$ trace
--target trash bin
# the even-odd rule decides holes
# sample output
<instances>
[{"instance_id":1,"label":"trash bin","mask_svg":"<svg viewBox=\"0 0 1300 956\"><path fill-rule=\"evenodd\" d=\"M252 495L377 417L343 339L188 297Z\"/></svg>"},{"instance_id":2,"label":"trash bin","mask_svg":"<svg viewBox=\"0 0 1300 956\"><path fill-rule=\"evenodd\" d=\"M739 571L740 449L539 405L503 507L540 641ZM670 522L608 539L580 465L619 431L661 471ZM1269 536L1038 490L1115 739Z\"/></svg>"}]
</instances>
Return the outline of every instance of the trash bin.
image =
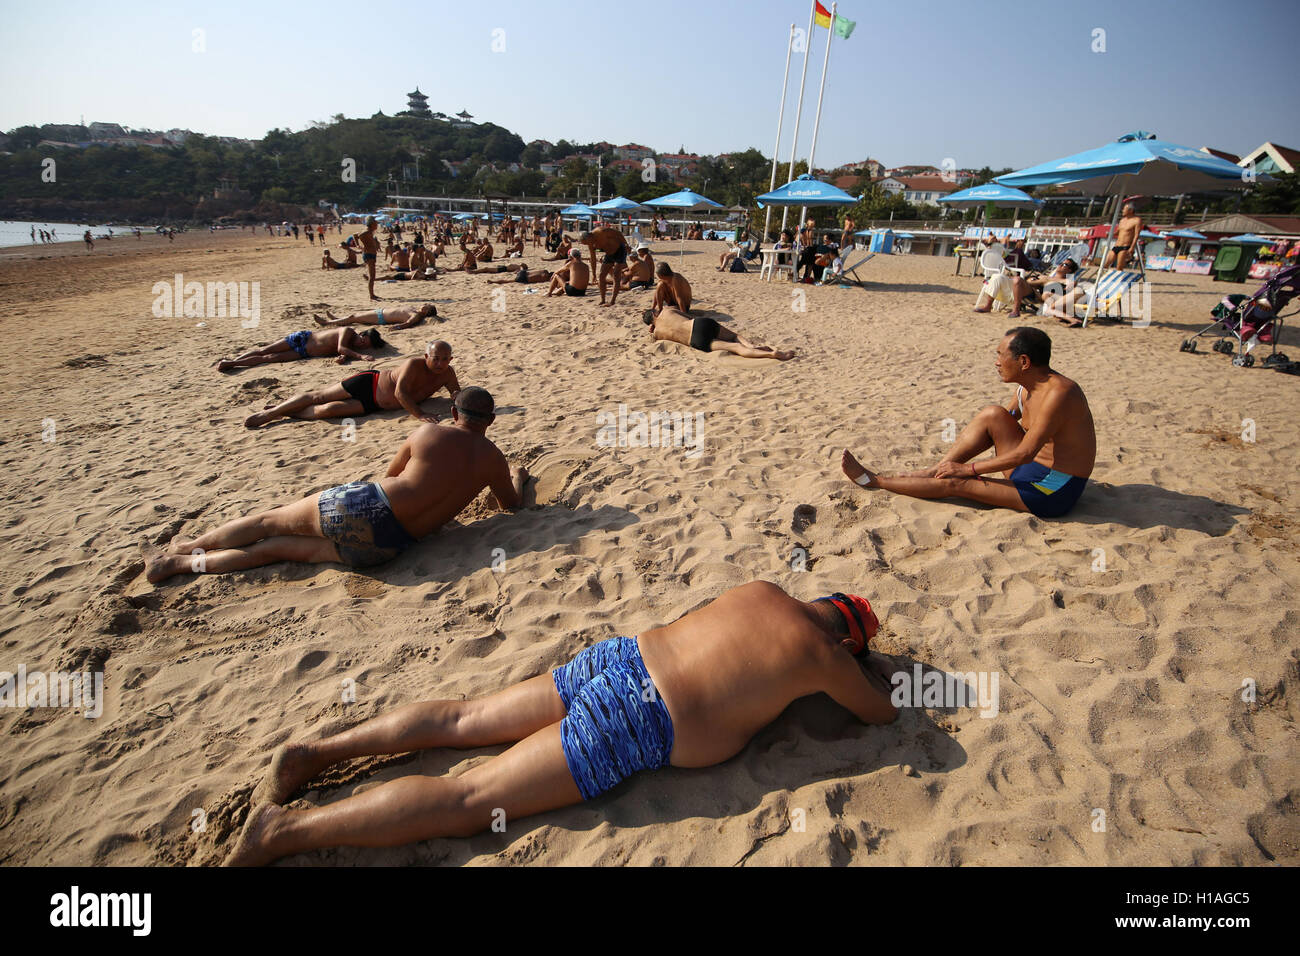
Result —
<instances>
[{"instance_id":1,"label":"trash bin","mask_svg":"<svg viewBox=\"0 0 1300 956\"><path fill-rule=\"evenodd\" d=\"M893 231L887 229L872 233L870 247L870 251L874 253L892 254L894 235Z\"/></svg>"},{"instance_id":2,"label":"trash bin","mask_svg":"<svg viewBox=\"0 0 1300 956\"><path fill-rule=\"evenodd\" d=\"M1257 247L1225 242L1220 248L1212 266L1216 281L1244 282L1254 258L1254 253Z\"/></svg>"}]
</instances>

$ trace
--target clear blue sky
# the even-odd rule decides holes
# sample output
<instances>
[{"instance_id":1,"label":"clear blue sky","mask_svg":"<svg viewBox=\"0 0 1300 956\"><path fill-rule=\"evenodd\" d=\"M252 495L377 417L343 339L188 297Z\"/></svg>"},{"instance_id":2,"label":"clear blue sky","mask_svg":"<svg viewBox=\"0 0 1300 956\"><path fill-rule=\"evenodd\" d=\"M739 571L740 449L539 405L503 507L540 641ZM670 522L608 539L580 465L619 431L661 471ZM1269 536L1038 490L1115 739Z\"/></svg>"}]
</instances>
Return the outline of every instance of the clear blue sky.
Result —
<instances>
[{"instance_id":1,"label":"clear blue sky","mask_svg":"<svg viewBox=\"0 0 1300 956\"><path fill-rule=\"evenodd\" d=\"M299 129L339 112L351 117L405 109L405 94L418 84L435 111L467 111L531 138L641 143L662 151L724 152L755 146L768 155L773 146L788 25L807 26L809 6L799 0L614 0L610 2L344 2L110 3L61 1L7 6L0 44L0 130L30 123L99 121L257 138L273 127ZM844 0L839 12L858 23L851 40L834 40L816 165L829 166L872 156L887 164L956 162L959 167L1022 167L1100 144L1134 128L1149 130L1172 142L1244 152L1267 140L1300 149L1300 97L1296 93L1296 38L1300 33L1300 0L1255 0L1239 5L1219 0L1141 0L1023 3ZM827 31L815 27L799 153L806 156ZM788 154L801 57L794 56L781 156ZM1105 29L1106 53L1092 53L1094 28ZM192 51L194 29L204 29L205 53Z\"/></svg>"}]
</instances>

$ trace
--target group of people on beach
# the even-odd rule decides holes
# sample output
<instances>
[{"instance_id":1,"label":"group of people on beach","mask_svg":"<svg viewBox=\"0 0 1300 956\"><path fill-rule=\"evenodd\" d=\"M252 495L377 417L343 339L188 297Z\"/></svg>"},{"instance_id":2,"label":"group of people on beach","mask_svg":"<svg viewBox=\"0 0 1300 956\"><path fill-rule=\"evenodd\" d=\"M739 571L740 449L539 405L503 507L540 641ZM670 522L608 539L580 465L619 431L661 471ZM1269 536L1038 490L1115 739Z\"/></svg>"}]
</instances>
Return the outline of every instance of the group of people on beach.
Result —
<instances>
[{"instance_id":1,"label":"group of people on beach","mask_svg":"<svg viewBox=\"0 0 1300 956\"><path fill-rule=\"evenodd\" d=\"M441 836L469 835L489 828L497 812L514 819L594 798L640 770L665 766L700 767L726 761L796 698L822 691L868 724L893 721L888 662L868 648L880 624L866 598L841 592L804 602L761 580L735 588L670 625L594 644L567 664L483 699L417 702L320 740L293 741L280 748L257 790L229 864L257 864L327 845L390 846ZM282 417L325 420L402 407L419 423L393 457L381 480L340 485L146 553L146 577L155 584L184 572L226 573L285 560L369 568L392 560L454 517L486 488L496 508L520 508L529 476L524 464L512 465L485 433L495 420L495 401L485 388L458 384L449 343L438 341L394 370L371 370L267 408L245 421L253 429ZM1051 339L1040 328L1010 328L997 346L995 365L1001 379L1018 387L1008 404L987 406L964 428L942 460L921 471L889 476L864 465L846 448L840 468L859 487L921 498L959 498L1051 518L1067 515L1083 492L1095 464L1096 440L1091 411L1079 385L1051 368ZM327 806L293 811L283 805L322 770L345 759L439 747L471 748L513 743L505 752L456 777L404 777ZM429 302L421 307L314 316L318 327L221 363L224 369L306 357L364 358L383 343L376 328L407 329L438 315ZM645 318L657 337L692 345L707 332L737 353L770 359L790 356L752 345L718 326L701 333L686 279L660 262L654 304ZM568 255L566 282L588 281L601 251L600 293L613 278L612 305L629 270L627 241L615 230L583 235ZM444 387L452 399L450 423L440 423L418 404ZM371 229L357 242L363 250L379 246ZM578 246L592 254L588 267Z\"/></svg>"}]
</instances>

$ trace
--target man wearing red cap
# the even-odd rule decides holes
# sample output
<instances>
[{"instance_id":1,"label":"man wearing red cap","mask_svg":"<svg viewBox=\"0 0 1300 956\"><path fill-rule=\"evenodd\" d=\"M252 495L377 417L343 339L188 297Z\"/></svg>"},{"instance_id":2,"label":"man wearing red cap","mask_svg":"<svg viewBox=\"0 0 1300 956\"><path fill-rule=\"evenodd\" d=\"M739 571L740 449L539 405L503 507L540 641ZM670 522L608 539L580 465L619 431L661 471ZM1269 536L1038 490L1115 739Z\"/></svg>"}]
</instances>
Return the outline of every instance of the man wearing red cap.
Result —
<instances>
[{"instance_id":1,"label":"man wearing red cap","mask_svg":"<svg viewBox=\"0 0 1300 956\"><path fill-rule=\"evenodd\" d=\"M890 723L898 713L891 703L887 663L867 650L879 624L866 599L839 593L810 602L796 600L774 584L759 581L736 588L672 624L589 646L566 665L483 699L416 702L322 740L291 743L279 749L253 799L244 829L227 865L255 865L316 848L336 846L391 846L443 836L468 836L505 822L595 798L635 772L664 766L703 767L725 762L797 698L823 692L867 724ZM440 747L467 749L505 744L515 746L455 777L406 776L324 807L291 811L281 806L329 766L348 759Z\"/></svg>"}]
</instances>

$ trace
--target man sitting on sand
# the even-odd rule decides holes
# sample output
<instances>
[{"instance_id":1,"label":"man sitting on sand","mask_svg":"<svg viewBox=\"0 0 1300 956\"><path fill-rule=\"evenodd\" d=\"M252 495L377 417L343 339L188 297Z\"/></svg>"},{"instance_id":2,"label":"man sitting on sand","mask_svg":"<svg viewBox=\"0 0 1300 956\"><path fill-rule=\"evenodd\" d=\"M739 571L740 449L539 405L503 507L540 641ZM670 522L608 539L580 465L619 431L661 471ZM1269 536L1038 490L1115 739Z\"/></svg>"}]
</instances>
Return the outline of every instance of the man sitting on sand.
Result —
<instances>
[{"instance_id":1,"label":"man sitting on sand","mask_svg":"<svg viewBox=\"0 0 1300 956\"><path fill-rule=\"evenodd\" d=\"M298 331L275 343L246 352L233 359L221 359L215 365L218 371L318 357L337 356L337 364L344 364L350 359L375 361L376 355L364 356L358 350L379 349L386 344L375 329L359 334L347 328L336 330Z\"/></svg>"},{"instance_id":2,"label":"man sitting on sand","mask_svg":"<svg viewBox=\"0 0 1300 956\"><path fill-rule=\"evenodd\" d=\"M489 239L485 237L482 243L473 251L474 257L478 262L491 262L494 255L494 249Z\"/></svg>"},{"instance_id":3,"label":"man sitting on sand","mask_svg":"<svg viewBox=\"0 0 1300 956\"><path fill-rule=\"evenodd\" d=\"M524 250L524 241L522 236L518 236L505 250L503 255L507 258L518 258L523 256Z\"/></svg>"},{"instance_id":4,"label":"man sitting on sand","mask_svg":"<svg viewBox=\"0 0 1300 956\"><path fill-rule=\"evenodd\" d=\"M541 257L541 261L555 261L568 260L573 249L572 239L565 234L560 240L554 255Z\"/></svg>"},{"instance_id":5,"label":"man sitting on sand","mask_svg":"<svg viewBox=\"0 0 1300 956\"><path fill-rule=\"evenodd\" d=\"M308 496L295 503L234 520L193 540L175 539L165 553L146 554L146 578L154 584L181 573L226 573L284 561L307 563L339 562L352 567L368 567L391 560L424 536L438 529L471 502L484 487L490 487L500 508L513 509L519 505L527 472L523 467L511 470L499 449L483 434L494 419L494 401L486 389L471 387L461 391L453 407L451 425L422 425L405 441L380 482L354 482Z\"/></svg>"},{"instance_id":6,"label":"man sitting on sand","mask_svg":"<svg viewBox=\"0 0 1300 956\"><path fill-rule=\"evenodd\" d=\"M551 272L545 269L529 270L526 265L521 264L512 276L504 276L487 279L488 284L527 284L548 282L552 276Z\"/></svg>"},{"instance_id":7,"label":"man sitting on sand","mask_svg":"<svg viewBox=\"0 0 1300 956\"><path fill-rule=\"evenodd\" d=\"M1116 225L1115 236L1105 262L1104 269L1117 268L1121 270L1125 268L1140 240L1140 235L1144 227L1143 219L1136 214L1134 206L1127 202L1121 209L1122 217Z\"/></svg>"},{"instance_id":8,"label":"man sitting on sand","mask_svg":"<svg viewBox=\"0 0 1300 956\"><path fill-rule=\"evenodd\" d=\"M674 272L667 262L660 262L656 268L657 283L652 304L652 310L656 316L666 306L672 306L689 315L692 298L692 288L683 275Z\"/></svg>"},{"instance_id":9,"label":"man sitting on sand","mask_svg":"<svg viewBox=\"0 0 1300 956\"><path fill-rule=\"evenodd\" d=\"M417 309L403 307L352 313L344 317L338 317L328 310L324 312L324 318L319 314L313 314L313 319L318 325L326 327L338 327L354 325L377 325L386 326L394 330L406 329L423 323L428 318L438 318L436 306L432 303L426 303Z\"/></svg>"},{"instance_id":10,"label":"man sitting on sand","mask_svg":"<svg viewBox=\"0 0 1300 956\"><path fill-rule=\"evenodd\" d=\"M643 322L648 325L655 339L676 342L704 352L725 351L745 358L787 360L793 357L793 351L778 351L766 346L756 346L711 318L702 316L692 318L673 306L667 305L656 316L651 309L643 315Z\"/></svg>"},{"instance_id":11,"label":"man sitting on sand","mask_svg":"<svg viewBox=\"0 0 1300 956\"><path fill-rule=\"evenodd\" d=\"M590 259L590 266L593 271L596 266L595 254L597 250L604 253L598 278L598 286L601 306L614 305L621 287L621 272L626 265L629 249L625 238L619 230L609 227L602 227L590 232L584 232L580 237L580 243L588 247ZM613 294L609 302L605 301L607 279L612 273L614 280Z\"/></svg>"},{"instance_id":12,"label":"man sitting on sand","mask_svg":"<svg viewBox=\"0 0 1300 956\"><path fill-rule=\"evenodd\" d=\"M307 420L355 417L384 410L406 409L412 417L425 422L435 422L439 419L420 411L419 404L445 386L454 401L460 388L451 363L452 352L450 344L440 340L428 344L424 357L407 359L397 369L371 370L349 377L339 384L300 395L248 417L245 421L246 427L257 428L279 418L290 417Z\"/></svg>"},{"instance_id":13,"label":"man sitting on sand","mask_svg":"<svg viewBox=\"0 0 1300 956\"><path fill-rule=\"evenodd\" d=\"M590 279L590 270L583 261L581 251L575 248L570 250L568 263L553 274L546 295L550 297L558 293L568 296L585 297Z\"/></svg>"},{"instance_id":14,"label":"man sitting on sand","mask_svg":"<svg viewBox=\"0 0 1300 956\"><path fill-rule=\"evenodd\" d=\"M1038 328L1020 327L1008 330L998 348L996 365L1003 381L1017 385L1017 395L1005 406L989 405L958 436L950 451L935 467L896 477L882 476L862 466L847 449L842 455L844 474L861 486L925 499L958 497L1049 518L1063 517L1074 507L1095 465L1096 439L1092 414L1080 386L1050 368L1051 339ZM975 461L971 460L992 447L995 456ZM1005 479L986 477L998 471L1005 473Z\"/></svg>"},{"instance_id":15,"label":"man sitting on sand","mask_svg":"<svg viewBox=\"0 0 1300 956\"><path fill-rule=\"evenodd\" d=\"M823 692L865 724L890 724L899 713L890 700L891 665L867 646L880 625L867 599L840 593L806 602L791 597L775 584L759 581L735 588L670 625L596 643L563 666L485 698L412 703L333 736L286 744L276 754L254 795L245 826L226 865L260 865L290 855L330 846L394 846L438 837L474 835L502 819L511 821L595 798L633 774L669 765L685 768L713 766L731 759L796 699ZM405 776L326 806L305 810L283 809L290 798L329 766L353 758L437 748L472 749L508 743L516 745L456 776Z\"/></svg>"},{"instance_id":16,"label":"man sitting on sand","mask_svg":"<svg viewBox=\"0 0 1300 956\"><path fill-rule=\"evenodd\" d=\"M636 248L634 256L632 260L622 273L622 278L629 291L649 289L654 286L655 266L648 244L640 243Z\"/></svg>"}]
</instances>

